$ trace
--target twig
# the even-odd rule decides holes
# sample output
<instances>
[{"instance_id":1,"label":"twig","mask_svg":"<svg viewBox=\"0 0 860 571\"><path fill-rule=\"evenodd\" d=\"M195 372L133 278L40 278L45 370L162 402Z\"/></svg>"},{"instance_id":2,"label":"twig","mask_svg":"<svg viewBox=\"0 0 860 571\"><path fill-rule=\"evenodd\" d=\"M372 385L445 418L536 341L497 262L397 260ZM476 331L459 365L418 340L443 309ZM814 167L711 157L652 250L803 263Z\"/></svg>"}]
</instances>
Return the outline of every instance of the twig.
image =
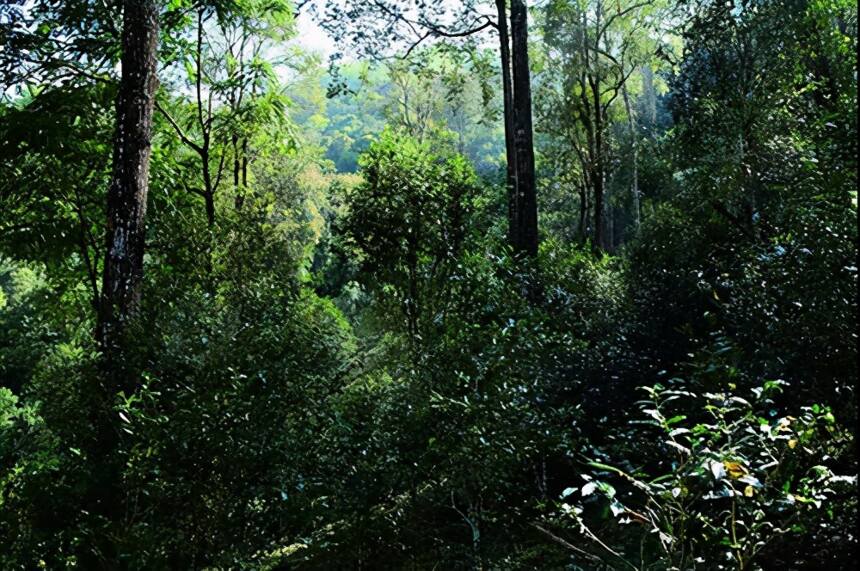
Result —
<instances>
[{"instance_id":1,"label":"twig","mask_svg":"<svg viewBox=\"0 0 860 571\"><path fill-rule=\"evenodd\" d=\"M566 548L592 561L602 562L602 559L598 556L590 553L572 544L566 540L554 534L537 523L533 522L530 524L536 529L553 541Z\"/></svg>"}]
</instances>

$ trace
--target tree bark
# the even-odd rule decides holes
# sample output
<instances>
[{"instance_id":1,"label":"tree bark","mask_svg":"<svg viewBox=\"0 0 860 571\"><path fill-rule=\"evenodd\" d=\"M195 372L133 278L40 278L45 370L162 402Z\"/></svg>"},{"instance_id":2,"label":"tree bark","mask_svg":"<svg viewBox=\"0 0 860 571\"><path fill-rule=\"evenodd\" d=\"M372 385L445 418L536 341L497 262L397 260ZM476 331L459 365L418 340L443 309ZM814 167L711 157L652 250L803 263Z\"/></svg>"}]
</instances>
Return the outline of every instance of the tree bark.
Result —
<instances>
[{"instance_id":1,"label":"tree bark","mask_svg":"<svg viewBox=\"0 0 860 571\"><path fill-rule=\"evenodd\" d=\"M511 71L510 39L507 22L506 0L496 0L501 64L503 87L503 109L506 156L506 183L508 206L508 240L511 245L516 245L517 227L517 216L516 211L517 201L516 178L516 154L514 140L514 130L513 89Z\"/></svg>"},{"instance_id":2,"label":"tree bark","mask_svg":"<svg viewBox=\"0 0 860 571\"><path fill-rule=\"evenodd\" d=\"M605 221L604 212L605 208L604 203L604 189L602 176L597 176L594 182L594 228L593 232L594 242L593 246L599 250L605 250ZM598 171L602 170L598 165Z\"/></svg>"},{"instance_id":3,"label":"tree bark","mask_svg":"<svg viewBox=\"0 0 860 571\"><path fill-rule=\"evenodd\" d=\"M238 135L234 134L231 137L231 143L233 154L233 187L235 195L234 198L234 205L236 210L241 210L243 203L243 198L240 187L240 168L241 162L239 154Z\"/></svg>"},{"instance_id":4,"label":"tree bark","mask_svg":"<svg viewBox=\"0 0 860 571\"><path fill-rule=\"evenodd\" d=\"M136 376L132 375L128 350L131 338L128 326L138 311L144 272L145 225L154 102L157 83L158 8L156 0L123 0L121 75L116 106L117 123L114 141L111 182L107 194L107 222L105 259L95 335L102 351L100 384L96 390L89 413L95 437L86 443L90 475L83 502L96 531L79 546L78 561L81 568L112 570L128 568L122 556L124 550L126 497L122 478L124 459L120 452L121 437L113 402L120 390L128 394L136 389Z\"/></svg>"},{"instance_id":5,"label":"tree bark","mask_svg":"<svg viewBox=\"0 0 860 571\"><path fill-rule=\"evenodd\" d=\"M657 116L656 113L656 94L653 82L653 72L648 64L641 66L641 73L643 84L643 89L642 91L645 102L646 118L646 132L652 133L656 125Z\"/></svg>"},{"instance_id":6,"label":"tree bark","mask_svg":"<svg viewBox=\"0 0 860 571\"><path fill-rule=\"evenodd\" d=\"M606 176L606 167L604 149L604 131L605 127L603 107L601 103L601 86L602 78L597 65L594 74L589 79L594 117L593 149L592 160L595 171L592 177L594 196L594 247L599 250L606 250L605 214L604 200ZM599 29L601 12L601 4L597 2L597 25ZM599 37L595 39L594 53L597 53Z\"/></svg>"},{"instance_id":7,"label":"tree bark","mask_svg":"<svg viewBox=\"0 0 860 571\"><path fill-rule=\"evenodd\" d=\"M208 226L212 228L215 223L215 211L214 196L218 181L213 184L210 162L212 137L212 114L211 93L208 98L205 114L204 111L204 99L202 82L203 74L203 57L204 9L201 5L197 13L197 38L195 56L196 69L195 82L199 125L202 133L202 143L197 151L200 156L204 183L203 195ZM217 178L220 179L220 166Z\"/></svg>"},{"instance_id":8,"label":"tree bark","mask_svg":"<svg viewBox=\"0 0 860 571\"><path fill-rule=\"evenodd\" d=\"M607 252L614 252L615 246L615 210L612 205L611 202L607 201L606 214L606 229L605 244Z\"/></svg>"},{"instance_id":9,"label":"tree bark","mask_svg":"<svg viewBox=\"0 0 860 571\"><path fill-rule=\"evenodd\" d=\"M623 99L627 116L629 133L631 138L631 159L632 163L631 184L631 193L632 205L634 216L634 228L636 233L638 233L641 221L640 208L640 200L638 180L638 150L637 131L629 96L626 88L626 84L622 84L621 89Z\"/></svg>"},{"instance_id":10,"label":"tree bark","mask_svg":"<svg viewBox=\"0 0 860 571\"><path fill-rule=\"evenodd\" d=\"M114 142L112 176L107 198L107 219L106 248L96 337L109 361L122 345L126 325L139 305L142 280L145 236L145 224L154 101L157 85L156 54L158 35L158 10L155 0L125 0L124 5L122 39L122 70L116 108L117 124Z\"/></svg>"},{"instance_id":11,"label":"tree bark","mask_svg":"<svg viewBox=\"0 0 860 571\"><path fill-rule=\"evenodd\" d=\"M579 188L580 207L579 220L579 239L583 244L587 241L588 231L587 225L588 223L588 194L587 187L585 182L581 182Z\"/></svg>"},{"instance_id":12,"label":"tree bark","mask_svg":"<svg viewBox=\"0 0 860 571\"><path fill-rule=\"evenodd\" d=\"M529 67L527 10L524 0L511 0L511 23L513 80L514 138L516 161L516 239L514 243L515 250L528 256L535 256L538 250L537 211L531 100L530 72Z\"/></svg>"},{"instance_id":13,"label":"tree bark","mask_svg":"<svg viewBox=\"0 0 860 571\"><path fill-rule=\"evenodd\" d=\"M241 182L243 190L243 194L246 190L248 185L248 167L249 163L248 148L248 138L247 136L243 138L242 147L242 180Z\"/></svg>"}]
</instances>

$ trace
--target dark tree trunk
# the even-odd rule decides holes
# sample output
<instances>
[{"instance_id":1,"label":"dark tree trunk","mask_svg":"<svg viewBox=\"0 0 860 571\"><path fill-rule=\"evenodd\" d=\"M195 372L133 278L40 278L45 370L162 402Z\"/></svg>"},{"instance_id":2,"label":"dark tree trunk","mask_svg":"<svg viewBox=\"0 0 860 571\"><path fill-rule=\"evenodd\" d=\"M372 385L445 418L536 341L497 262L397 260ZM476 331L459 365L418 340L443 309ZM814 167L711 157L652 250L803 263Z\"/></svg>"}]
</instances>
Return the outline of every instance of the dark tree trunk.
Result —
<instances>
[{"instance_id":1,"label":"dark tree trunk","mask_svg":"<svg viewBox=\"0 0 860 571\"><path fill-rule=\"evenodd\" d=\"M140 303L145 242L145 224L154 101L157 84L158 7L156 0L125 0L123 4L122 69L116 107L117 123L114 143L111 181L107 195L107 226L103 278L97 319L96 338L102 350L100 384L95 392L89 412L95 438L86 443L90 477L83 504L95 530L80 546L78 562L81 569L126 569L128 564L123 558L125 536L126 497L123 484L124 457L121 453L121 434L114 406L115 395L123 390L128 395L136 389L136 375L132 374L129 356L130 335L129 324L136 314Z\"/></svg>"},{"instance_id":2,"label":"dark tree trunk","mask_svg":"<svg viewBox=\"0 0 860 571\"><path fill-rule=\"evenodd\" d=\"M516 156L514 136L513 84L512 86L511 67L510 40L507 22L506 0L496 0L502 76L503 84L503 106L506 158L506 182L508 205L508 240L512 245L516 244L517 228L517 217L516 210L517 202L516 179Z\"/></svg>"},{"instance_id":3,"label":"dark tree trunk","mask_svg":"<svg viewBox=\"0 0 860 571\"><path fill-rule=\"evenodd\" d=\"M419 303L418 250L418 246L420 238L417 234L416 229L410 229L407 241L407 262L409 279L407 299L405 301L404 308L407 319L407 325L410 347L413 361L417 366L418 360L419 348L418 344L419 338L419 315L420 307Z\"/></svg>"},{"instance_id":4,"label":"dark tree trunk","mask_svg":"<svg viewBox=\"0 0 860 571\"><path fill-rule=\"evenodd\" d=\"M243 139L242 146L242 180L241 182L243 190L243 194L246 190L248 185L248 167L249 163L248 152L248 140L247 136Z\"/></svg>"},{"instance_id":5,"label":"dark tree trunk","mask_svg":"<svg viewBox=\"0 0 860 571\"><path fill-rule=\"evenodd\" d=\"M134 314L139 303L143 271L145 224L154 99L157 86L156 53L158 34L158 13L156 2L152 0L125 0L124 5L122 40L122 71L116 107L117 123L113 153L112 177L107 197L107 220L106 247L99 314L96 335L106 357L110 360L121 346L126 324Z\"/></svg>"},{"instance_id":6,"label":"dark tree trunk","mask_svg":"<svg viewBox=\"0 0 860 571\"><path fill-rule=\"evenodd\" d=\"M215 221L215 212L214 191L210 188L205 191L204 197L205 209L207 219L207 223L210 228L214 227Z\"/></svg>"},{"instance_id":7,"label":"dark tree trunk","mask_svg":"<svg viewBox=\"0 0 860 571\"><path fill-rule=\"evenodd\" d=\"M231 141L233 153L233 187L235 195L234 198L234 203L236 210L241 210L243 203L243 197L240 186L240 182L241 162L239 154L238 135L234 134L231 137Z\"/></svg>"},{"instance_id":8,"label":"dark tree trunk","mask_svg":"<svg viewBox=\"0 0 860 571\"><path fill-rule=\"evenodd\" d=\"M580 208L579 219L579 238L582 243L586 242L588 234L587 223L588 225L588 193L586 184L582 182L579 187Z\"/></svg>"},{"instance_id":9,"label":"dark tree trunk","mask_svg":"<svg viewBox=\"0 0 860 571\"><path fill-rule=\"evenodd\" d=\"M607 200L606 211L606 226L605 249L609 252L615 252L615 210L613 207L611 202Z\"/></svg>"},{"instance_id":10,"label":"dark tree trunk","mask_svg":"<svg viewBox=\"0 0 860 571\"><path fill-rule=\"evenodd\" d=\"M594 183L594 210L593 214L594 218L594 225L593 236L594 240L593 247L599 250L605 249L605 229L604 182L601 176L596 176Z\"/></svg>"},{"instance_id":11,"label":"dark tree trunk","mask_svg":"<svg viewBox=\"0 0 860 571\"><path fill-rule=\"evenodd\" d=\"M214 196L221 173L221 166L219 166L214 184L210 163L212 139L212 123L211 98L204 113L204 94L202 82L203 72L202 58L203 54L203 37L205 20L204 15L205 9L202 5L197 11L197 38L195 56L196 68L195 81L198 117L198 121L202 132L202 143L197 151L200 156L204 183L203 195L208 226L211 230L215 223L215 209ZM206 263L211 267L211 258ZM211 244L208 252L211 254Z\"/></svg>"},{"instance_id":12,"label":"dark tree trunk","mask_svg":"<svg viewBox=\"0 0 860 571\"><path fill-rule=\"evenodd\" d=\"M203 196L204 200L208 226L213 227L215 223L215 211L214 196L215 190L212 179L212 175L210 165L210 154L211 140L208 132L204 130L203 143L200 153L204 186Z\"/></svg>"},{"instance_id":13,"label":"dark tree trunk","mask_svg":"<svg viewBox=\"0 0 860 571\"><path fill-rule=\"evenodd\" d=\"M515 250L531 256L537 255L538 245L536 189L533 141L533 123L532 118L530 76L528 52L528 35L527 12L524 0L511 0L511 19L514 123L515 137L517 203L516 208L516 239L514 243Z\"/></svg>"}]
</instances>

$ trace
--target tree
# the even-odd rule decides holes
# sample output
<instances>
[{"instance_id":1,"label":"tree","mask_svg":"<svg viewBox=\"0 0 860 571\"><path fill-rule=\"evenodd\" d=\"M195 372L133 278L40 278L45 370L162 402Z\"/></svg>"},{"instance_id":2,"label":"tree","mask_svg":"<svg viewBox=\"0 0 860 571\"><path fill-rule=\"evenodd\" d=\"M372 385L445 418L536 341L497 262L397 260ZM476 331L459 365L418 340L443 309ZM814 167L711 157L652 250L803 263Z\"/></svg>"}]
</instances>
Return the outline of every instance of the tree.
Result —
<instances>
[{"instance_id":1,"label":"tree","mask_svg":"<svg viewBox=\"0 0 860 571\"><path fill-rule=\"evenodd\" d=\"M623 116L631 142L632 177L631 192L635 220L638 215L638 163L636 141L637 134L630 103L629 82L631 75L652 57L655 47L647 32L657 25L652 11L658 7L656 2L635 0L609 7L601 0L593 2L576 2L565 0L555 0L544 7L544 37L549 63L553 69L559 70L557 86L542 90L543 127L556 136L566 138L578 161L582 178L580 204L583 220L587 211L591 208L593 245L600 250L613 249L615 237L607 233L606 197L614 162L612 125L616 117ZM619 95L625 108L616 109Z\"/></svg>"},{"instance_id":2,"label":"tree","mask_svg":"<svg viewBox=\"0 0 860 571\"><path fill-rule=\"evenodd\" d=\"M111 180L107 193L105 248L102 280L95 335L102 352L100 383L98 389L87 393L94 404L89 411L95 430L94 438L85 446L94 476L87 484L87 498L90 516L101 521L97 536L84 543L80 561L85 567L114 569L121 566L121 542L125 500L122 488L118 433L113 406L117 394L130 394L138 387L129 362L130 325L138 314L144 275L145 223L148 191L154 104L157 85L157 46L159 38L159 9L156 0L128 0L123 3L121 74L117 96Z\"/></svg>"},{"instance_id":3,"label":"tree","mask_svg":"<svg viewBox=\"0 0 860 571\"><path fill-rule=\"evenodd\" d=\"M516 251L532 256L537 254L539 241L538 230L532 116L531 85L528 52L528 17L525 2L521 0L512 0L510 17L512 42L511 47L513 94L514 135L516 190L516 227L513 245Z\"/></svg>"},{"instance_id":4,"label":"tree","mask_svg":"<svg viewBox=\"0 0 860 571\"><path fill-rule=\"evenodd\" d=\"M255 131L266 124L286 130L286 103L274 64L290 64L289 58L274 58L270 53L275 43L286 41L293 31L292 24L293 13L289 2L281 1L260 5L253 3L226 6L201 4L194 6L193 24L177 32L178 38L173 38L173 63L178 76L183 77L187 94L157 107L182 142L193 154L199 167L201 183L183 183L188 191L202 198L209 227L214 226L216 219L216 196L226 177L228 167L232 174L235 208L241 208L248 190L248 168L253 156L251 140Z\"/></svg>"},{"instance_id":5,"label":"tree","mask_svg":"<svg viewBox=\"0 0 860 571\"><path fill-rule=\"evenodd\" d=\"M122 50L122 72L116 106L117 121L113 152L113 172L107 196L107 224L104 265L98 321L96 335L109 361L114 364L119 362L127 324L132 319L139 304L143 277L146 211L154 102L158 82L156 53L159 27L157 2L153 0L126 0L123 5Z\"/></svg>"},{"instance_id":6,"label":"tree","mask_svg":"<svg viewBox=\"0 0 860 571\"><path fill-rule=\"evenodd\" d=\"M385 131L379 141L373 143L361 159L365 182L350 190L346 198L347 215L340 229L360 258L364 268L374 270L375 280L369 284L372 290L382 293L393 290L396 302L402 309L410 342L414 347L420 337L421 320L436 299L444 298L446 276L462 249L469 227L469 217L477 186L474 170L463 157L449 150L451 143L438 139L433 142L439 150L431 150L430 141L421 141L396 131Z\"/></svg>"},{"instance_id":7,"label":"tree","mask_svg":"<svg viewBox=\"0 0 860 571\"><path fill-rule=\"evenodd\" d=\"M412 136L420 141L425 139L436 125L435 119L441 114L442 101L437 94L440 89L440 82L434 80L432 71L426 68L417 70L413 73L408 63L397 61L391 63L385 68L393 90L393 100L386 107L386 114L390 124L404 129Z\"/></svg>"},{"instance_id":8,"label":"tree","mask_svg":"<svg viewBox=\"0 0 860 571\"><path fill-rule=\"evenodd\" d=\"M281 54L293 59L292 36L271 41L261 17L287 0L125 0L68 0L0 2L0 72L4 80L0 107L0 569L303 569L737 569L850 569L855 557L857 310L856 8L851 0L681 0L670 21L683 35L656 27L658 12L629 0L545 0L528 15L526 1L327 0L357 11L332 15L379 49L373 60L417 46L386 69L358 57L341 68L359 96L324 104L325 70L313 57L284 73ZM506 230L503 148L508 141L513 191L518 174L538 181L543 243L527 232L523 251L499 252ZM606 254L572 242L596 222L590 178L603 160ZM115 319L101 348L94 337L104 292ZM503 26L505 64L474 35ZM611 249L634 229L636 186L646 195L635 240ZM537 229L518 195L513 195L510 219ZM530 90L535 101L535 158L529 151ZM281 100L291 121L267 121ZM209 214L203 196L207 167L211 185ZM588 139L601 130L603 146Z\"/></svg>"},{"instance_id":9,"label":"tree","mask_svg":"<svg viewBox=\"0 0 860 571\"><path fill-rule=\"evenodd\" d=\"M506 1L495 1L496 20L482 10L482 3L475 0L464 1L455 11L441 4L421 4L413 8L399 0L372 3L348 0L345 4L333 1L319 22L338 41L345 40L362 49L363 54L379 60L386 57L394 46L402 49L402 57L409 57L418 46L429 39L469 42L484 30L495 28L499 35L506 144L509 240L514 251L531 257L537 253L538 241L536 185L535 180L530 78L528 59L528 29L526 3L521 0L512 1L509 16Z\"/></svg>"}]
</instances>

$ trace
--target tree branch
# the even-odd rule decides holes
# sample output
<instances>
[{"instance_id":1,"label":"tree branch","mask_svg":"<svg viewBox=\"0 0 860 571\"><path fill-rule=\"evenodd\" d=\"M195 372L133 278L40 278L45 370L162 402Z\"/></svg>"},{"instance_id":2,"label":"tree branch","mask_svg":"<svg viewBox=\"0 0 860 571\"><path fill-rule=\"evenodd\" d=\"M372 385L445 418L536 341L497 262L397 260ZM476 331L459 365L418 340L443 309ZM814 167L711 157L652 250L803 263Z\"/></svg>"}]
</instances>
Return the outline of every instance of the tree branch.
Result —
<instances>
[{"instance_id":1,"label":"tree branch","mask_svg":"<svg viewBox=\"0 0 860 571\"><path fill-rule=\"evenodd\" d=\"M189 146L199 154L202 154L203 150L202 147L187 137L183 130L167 111L161 106L156 99L155 107L168 121L174 129L182 142Z\"/></svg>"},{"instance_id":2,"label":"tree branch","mask_svg":"<svg viewBox=\"0 0 860 571\"><path fill-rule=\"evenodd\" d=\"M608 18L604 24L600 29L597 35L598 38L602 37L614 20L627 14L632 11L646 6L651 4L651 1L646 1L644 2L636 3L623 10L617 12Z\"/></svg>"},{"instance_id":3,"label":"tree branch","mask_svg":"<svg viewBox=\"0 0 860 571\"><path fill-rule=\"evenodd\" d=\"M554 542L564 547L569 550L582 556L591 561L598 562L602 562L601 558L582 549L572 544L566 540L556 535L539 524L532 521L531 525L540 532Z\"/></svg>"}]
</instances>

